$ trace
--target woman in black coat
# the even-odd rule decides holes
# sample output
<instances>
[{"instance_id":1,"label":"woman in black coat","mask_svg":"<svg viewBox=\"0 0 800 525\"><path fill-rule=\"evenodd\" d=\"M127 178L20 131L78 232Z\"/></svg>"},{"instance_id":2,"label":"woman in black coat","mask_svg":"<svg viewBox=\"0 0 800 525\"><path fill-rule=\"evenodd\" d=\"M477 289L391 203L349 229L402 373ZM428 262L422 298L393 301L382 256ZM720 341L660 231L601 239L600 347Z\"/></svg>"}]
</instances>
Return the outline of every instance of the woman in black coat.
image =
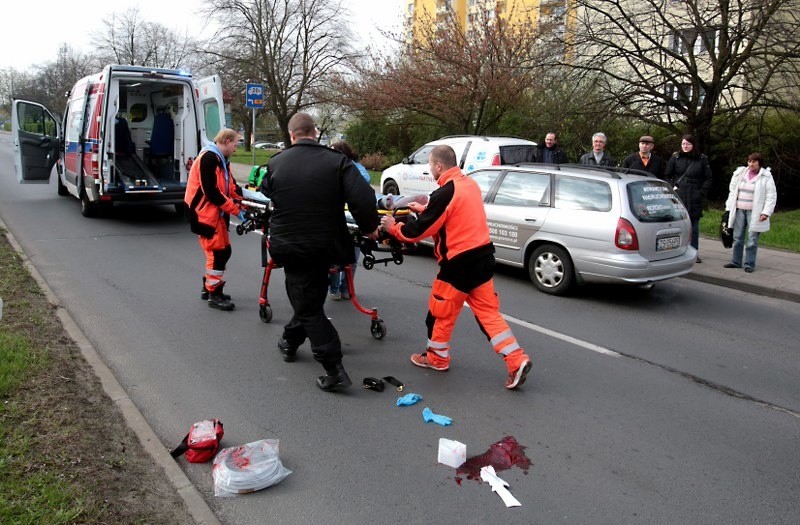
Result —
<instances>
[{"instance_id":1,"label":"woman in black coat","mask_svg":"<svg viewBox=\"0 0 800 525\"><path fill-rule=\"evenodd\" d=\"M697 139L691 135L682 136L681 151L675 153L670 157L665 170L664 178L673 185L677 194L688 211L692 226L692 236L691 245L698 250L699 222L703 212L703 204L712 183L712 174L707 156L701 154L697 146ZM699 255L696 262L701 262Z\"/></svg>"}]
</instances>

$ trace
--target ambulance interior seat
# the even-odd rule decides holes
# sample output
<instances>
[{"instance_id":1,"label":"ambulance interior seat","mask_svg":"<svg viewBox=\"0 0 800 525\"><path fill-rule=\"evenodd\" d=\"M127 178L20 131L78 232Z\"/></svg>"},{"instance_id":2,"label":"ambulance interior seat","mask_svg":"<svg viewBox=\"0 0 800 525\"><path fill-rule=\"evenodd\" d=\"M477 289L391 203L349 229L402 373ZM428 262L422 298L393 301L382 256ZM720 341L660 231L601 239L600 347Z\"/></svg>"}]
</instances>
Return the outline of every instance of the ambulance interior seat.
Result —
<instances>
[{"instance_id":1,"label":"ambulance interior seat","mask_svg":"<svg viewBox=\"0 0 800 525\"><path fill-rule=\"evenodd\" d=\"M115 155L118 157L123 157L135 154L135 146L130 131L127 120L123 117L117 116L115 122Z\"/></svg>"},{"instance_id":2,"label":"ambulance interior seat","mask_svg":"<svg viewBox=\"0 0 800 525\"><path fill-rule=\"evenodd\" d=\"M136 153L136 148L131 135L127 120L123 117L117 116L115 122L115 160L114 165L122 183L129 188L133 187L154 186L158 184L157 180Z\"/></svg>"},{"instance_id":3,"label":"ambulance interior seat","mask_svg":"<svg viewBox=\"0 0 800 525\"><path fill-rule=\"evenodd\" d=\"M160 111L155 114L149 142L149 163L154 173L158 174L159 179L169 178L171 179L175 178L173 157L174 155L174 125L173 120L168 112L164 111Z\"/></svg>"}]
</instances>

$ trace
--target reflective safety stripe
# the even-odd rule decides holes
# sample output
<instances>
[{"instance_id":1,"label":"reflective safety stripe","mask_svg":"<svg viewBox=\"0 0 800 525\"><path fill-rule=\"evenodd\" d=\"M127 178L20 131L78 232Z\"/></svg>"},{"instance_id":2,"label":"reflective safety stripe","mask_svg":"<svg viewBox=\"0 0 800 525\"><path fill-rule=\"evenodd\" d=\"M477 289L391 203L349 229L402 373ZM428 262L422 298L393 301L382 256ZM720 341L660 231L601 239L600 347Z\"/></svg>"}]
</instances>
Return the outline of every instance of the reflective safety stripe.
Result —
<instances>
[{"instance_id":1,"label":"reflective safety stripe","mask_svg":"<svg viewBox=\"0 0 800 525\"><path fill-rule=\"evenodd\" d=\"M206 274L212 276L222 276L224 272L223 270L206 269Z\"/></svg>"},{"instance_id":2,"label":"reflective safety stripe","mask_svg":"<svg viewBox=\"0 0 800 525\"><path fill-rule=\"evenodd\" d=\"M428 339L427 342L427 347L429 348L438 349L442 349L446 350L450 348L449 342L438 342Z\"/></svg>"},{"instance_id":3,"label":"reflective safety stripe","mask_svg":"<svg viewBox=\"0 0 800 525\"><path fill-rule=\"evenodd\" d=\"M428 347L427 351L432 352L441 358L445 359L449 359L450 358L448 349L443 351Z\"/></svg>"},{"instance_id":4,"label":"reflective safety stripe","mask_svg":"<svg viewBox=\"0 0 800 525\"><path fill-rule=\"evenodd\" d=\"M515 340L513 343L508 345L501 350L498 351L498 353L507 356L511 354L513 352L521 348L518 343Z\"/></svg>"},{"instance_id":5,"label":"reflective safety stripe","mask_svg":"<svg viewBox=\"0 0 800 525\"><path fill-rule=\"evenodd\" d=\"M510 328L507 330L493 337L490 342L491 342L492 346L496 346L497 344L510 337L513 337L513 334Z\"/></svg>"}]
</instances>

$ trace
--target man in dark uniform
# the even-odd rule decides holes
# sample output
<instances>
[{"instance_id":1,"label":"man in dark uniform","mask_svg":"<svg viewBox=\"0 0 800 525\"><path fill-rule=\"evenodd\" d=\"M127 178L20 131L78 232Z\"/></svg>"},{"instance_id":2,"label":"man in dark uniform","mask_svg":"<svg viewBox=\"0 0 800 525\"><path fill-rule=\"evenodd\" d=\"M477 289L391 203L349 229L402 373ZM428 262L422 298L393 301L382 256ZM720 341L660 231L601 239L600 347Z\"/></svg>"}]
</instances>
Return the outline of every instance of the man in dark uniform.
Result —
<instances>
[{"instance_id":1,"label":"man in dark uniform","mask_svg":"<svg viewBox=\"0 0 800 525\"><path fill-rule=\"evenodd\" d=\"M261 190L272 201L273 209L270 220L269 252L275 262L283 266L288 296L293 309L293 316L285 328L278 346L285 362L295 361L298 347L308 338L315 359L322 364L326 374L317 378L317 386L325 391L344 390L352 384L342 364L341 343L337 332L323 310L328 288L328 276L330 266L354 262L354 250L345 219L344 208L346 204L360 230L377 237L378 216L374 191L349 158L340 152L319 144L316 140L317 131L312 116L298 112L290 120L288 125L292 146L271 158Z\"/></svg>"},{"instance_id":2,"label":"man in dark uniform","mask_svg":"<svg viewBox=\"0 0 800 525\"><path fill-rule=\"evenodd\" d=\"M622 168L629 168L648 172L659 178L663 178L665 163L660 157L652 153L654 146L654 140L652 136L645 135L640 138L639 143L639 151L625 158L622 163Z\"/></svg>"}]
</instances>

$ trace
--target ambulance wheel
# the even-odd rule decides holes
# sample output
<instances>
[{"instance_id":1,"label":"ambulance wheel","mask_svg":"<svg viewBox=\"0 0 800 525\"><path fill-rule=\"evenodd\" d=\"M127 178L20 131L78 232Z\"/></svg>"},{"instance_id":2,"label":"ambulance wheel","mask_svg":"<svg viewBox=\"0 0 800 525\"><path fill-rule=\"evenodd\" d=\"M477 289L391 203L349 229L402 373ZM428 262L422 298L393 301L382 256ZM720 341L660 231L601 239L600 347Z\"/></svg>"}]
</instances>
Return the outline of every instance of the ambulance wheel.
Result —
<instances>
[{"instance_id":1,"label":"ambulance wheel","mask_svg":"<svg viewBox=\"0 0 800 525\"><path fill-rule=\"evenodd\" d=\"M98 208L97 204L91 202L88 197L86 190L82 188L80 196L80 208L81 214L85 217L92 218L97 216L98 212Z\"/></svg>"},{"instance_id":2,"label":"ambulance wheel","mask_svg":"<svg viewBox=\"0 0 800 525\"><path fill-rule=\"evenodd\" d=\"M185 204L183 203L178 203L174 204L175 213L180 217L186 217L186 213L187 209Z\"/></svg>"},{"instance_id":3,"label":"ambulance wheel","mask_svg":"<svg viewBox=\"0 0 800 525\"><path fill-rule=\"evenodd\" d=\"M57 192L59 196L65 196L69 195L69 192L66 186L62 182L60 174L56 173L57 183Z\"/></svg>"},{"instance_id":4,"label":"ambulance wheel","mask_svg":"<svg viewBox=\"0 0 800 525\"><path fill-rule=\"evenodd\" d=\"M262 322L266 323L270 323L272 319L272 308L268 305L261 305L259 308L259 316Z\"/></svg>"},{"instance_id":5,"label":"ambulance wheel","mask_svg":"<svg viewBox=\"0 0 800 525\"><path fill-rule=\"evenodd\" d=\"M371 329L370 329L372 337L378 340L380 340L384 338L386 334L386 329L384 321L380 319L376 320L373 320L371 324Z\"/></svg>"}]
</instances>

